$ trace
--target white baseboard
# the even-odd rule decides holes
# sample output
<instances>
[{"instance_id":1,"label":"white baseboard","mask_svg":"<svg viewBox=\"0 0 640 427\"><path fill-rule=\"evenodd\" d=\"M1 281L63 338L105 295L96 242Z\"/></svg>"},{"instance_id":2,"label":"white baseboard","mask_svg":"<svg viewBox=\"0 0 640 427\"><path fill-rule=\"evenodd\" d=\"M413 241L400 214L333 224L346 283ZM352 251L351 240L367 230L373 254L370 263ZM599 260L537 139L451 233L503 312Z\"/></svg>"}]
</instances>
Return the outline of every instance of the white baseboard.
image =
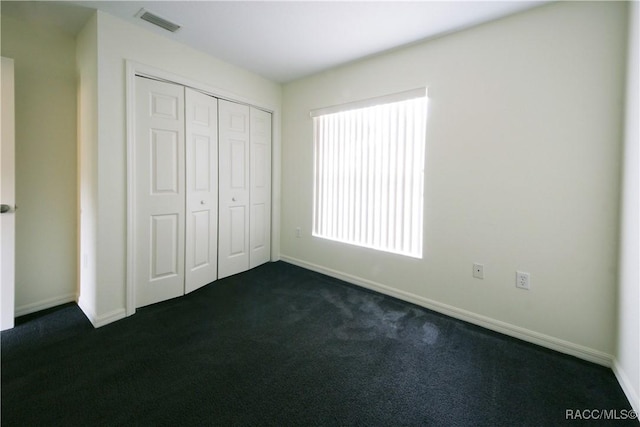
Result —
<instances>
[{"instance_id":1,"label":"white baseboard","mask_svg":"<svg viewBox=\"0 0 640 427\"><path fill-rule=\"evenodd\" d=\"M80 295L77 302L78 305L85 315L94 326L95 328L94 320L96 316L95 315L90 307L91 307L84 298Z\"/></svg>"},{"instance_id":2,"label":"white baseboard","mask_svg":"<svg viewBox=\"0 0 640 427\"><path fill-rule=\"evenodd\" d=\"M612 369L619 383L631 405L633 409L636 413L640 413L640 396L638 393L639 391L634 389L634 386L616 358L614 358L613 362Z\"/></svg>"},{"instance_id":3,"label":"white baseboard","mask_svg":"<svg viewBox=\"0 0 640 427\"><path fill-rule=\"evenodd\" d=\"M72 293L68 293L60 296L49 298L48 299L16 307L14 316L17 317L33 313L50 308L63 304L76 301L76 292Z\"/></svg>"},{"instance_id":4,"label":"white baseboard","mask_svg":"<svg viewBox=\"0 0 640 427\"><path fill-rule=\"evenodd\" d=\"M126 311L123 307L122 309L118 309L97 317L92 321L93 327L98 328L104 326L108 324L122 319L126 317Z\"/></svg>"},{"instance_id":5,"label":"white baseboard","mask_svg":"<svg viewBox=\"0 0 640 427\"><path fill-rule=\"evenodd\" d=\"M124 308L115 310L100 316L96 315L88 304L80 297L78 300L78 305L92 324L94 328L98 328L126 317L126 311Z\"/></svg>"},{"instance_id":6,"label":"white baseboard","mask_svg":"<svg viewBox=\"0 0 640 427\"><path fill-rule=\"evenodd\" d=\"M329 276L412 303L449 316L461 320L513 337L592 362L608 367L612 366L613 357L606 353L544 334L533 331L514 325L445 304L407 292L365 279L281 254L281 260Z\"/></svg>"}]
</instances>

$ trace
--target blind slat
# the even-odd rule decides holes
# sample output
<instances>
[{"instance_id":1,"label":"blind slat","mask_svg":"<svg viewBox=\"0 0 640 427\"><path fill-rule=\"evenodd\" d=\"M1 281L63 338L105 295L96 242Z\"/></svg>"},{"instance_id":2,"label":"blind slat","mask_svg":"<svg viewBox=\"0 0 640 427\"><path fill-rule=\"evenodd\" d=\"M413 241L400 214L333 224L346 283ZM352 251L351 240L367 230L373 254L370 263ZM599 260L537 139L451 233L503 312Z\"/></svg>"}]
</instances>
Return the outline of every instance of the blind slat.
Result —
<instances>
[{"instance_id":1,"label":"blind slat","mask_svg":"<svg viewBox=\"0 0 640 427\"><path fill-rule=\"evenodd\" d=\"M423 187L426 120L426 97L422 97L314 117L314 212L313 232L315 236L342 242L415 257L422 257L423 225Z\"/></svg>"}]
</instances>

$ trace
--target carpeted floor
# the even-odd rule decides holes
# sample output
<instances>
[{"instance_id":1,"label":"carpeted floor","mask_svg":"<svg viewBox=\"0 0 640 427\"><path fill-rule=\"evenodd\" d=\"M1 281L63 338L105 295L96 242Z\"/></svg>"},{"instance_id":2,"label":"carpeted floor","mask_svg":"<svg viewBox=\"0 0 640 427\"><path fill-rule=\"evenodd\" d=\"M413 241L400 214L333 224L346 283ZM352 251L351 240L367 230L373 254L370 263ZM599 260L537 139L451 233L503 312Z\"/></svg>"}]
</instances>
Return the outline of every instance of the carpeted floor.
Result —
<instances>
[{"instance_id":1,"label":"carpeted floor","mask_svg":"<svg viewBox=\"0 0 640 427\"><path fill-rule=\"evenodd\" d=\"M631 409L611 370L508 337L278 261L211 284L184 297L139 309L136 315L95 330L76 305L70 304L21 319L16 328L1 333L2 426L104 426L119 425L180 426L226 425L491 426L545 426L580 425L580 421L566 420L566 410L615 410L618 417ZM638 425L636 420L600 421L591 425Z\"/></svg>"}]
</instances>

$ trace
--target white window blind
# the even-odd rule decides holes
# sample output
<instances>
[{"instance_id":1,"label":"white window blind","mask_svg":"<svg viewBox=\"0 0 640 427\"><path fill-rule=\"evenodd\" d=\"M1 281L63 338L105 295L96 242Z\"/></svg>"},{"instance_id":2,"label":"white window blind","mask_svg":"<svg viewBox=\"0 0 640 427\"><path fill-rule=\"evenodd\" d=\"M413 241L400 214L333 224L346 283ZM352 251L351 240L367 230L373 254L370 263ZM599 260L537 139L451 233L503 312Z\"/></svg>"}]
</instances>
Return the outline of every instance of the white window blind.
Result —
<instances>
[{"instance_id":1,"label":"white window blind","mask_svg":"<svg viewBox=\"0 0 640 427\"><path fill-rule=\"evenodd\" d=\"M423 226L423 185L427 107L426 89L422 89L342 106L313 111L315 166L313 236L418 258L422 258Z\"/></svg>"}]
</instances>

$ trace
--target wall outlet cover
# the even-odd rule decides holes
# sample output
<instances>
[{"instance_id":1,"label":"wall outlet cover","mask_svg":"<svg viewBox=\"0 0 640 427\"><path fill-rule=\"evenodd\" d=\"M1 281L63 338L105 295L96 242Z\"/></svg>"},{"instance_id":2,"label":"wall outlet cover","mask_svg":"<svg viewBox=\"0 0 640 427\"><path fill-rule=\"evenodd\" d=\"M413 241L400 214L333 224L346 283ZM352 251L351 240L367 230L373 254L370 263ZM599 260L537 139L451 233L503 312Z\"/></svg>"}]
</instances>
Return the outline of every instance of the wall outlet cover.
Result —
<instances>
[{"instance_id":1,"label":"wall outlet cover","mask_svg":"<svg viewBox=\"0 0 640 427\"><path fill-rule=\"evenodd\" d=\"M530 274L527 272L516 271L516 287L517 287L521 289L530 290Z\"/></svg>"},{"instance_id":2,"label":"wall outlet cover","mask_svg":"<svg viewBox=\"0 0 640 427\"><path fill-rule=\"evenodd\" d=\"M483 279L484 277L484 265L479 263L474 263L473 266L473 276L474 278Z\"/></svg>"}]
</instances>

